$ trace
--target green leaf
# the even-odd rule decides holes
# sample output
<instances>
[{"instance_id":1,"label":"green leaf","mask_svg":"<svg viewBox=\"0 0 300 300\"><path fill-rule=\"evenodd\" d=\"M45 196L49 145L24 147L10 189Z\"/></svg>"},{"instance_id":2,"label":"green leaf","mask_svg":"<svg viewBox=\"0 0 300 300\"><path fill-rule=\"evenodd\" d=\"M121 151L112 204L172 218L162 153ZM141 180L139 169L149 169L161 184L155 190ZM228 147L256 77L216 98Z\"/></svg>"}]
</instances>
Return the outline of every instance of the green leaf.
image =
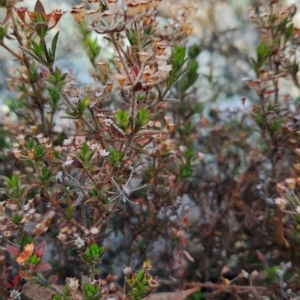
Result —
<instances>
[{"instance_id":1,"label":"green leaf","mask_svg":"<svg viewBox=\"0 0 300 300\"><path fill-rule=\"evenodd\" d=\"M115 112L115 117L116 123L122 130L126 131L126 129L128 129L130 122L129 112L127 110L123 111L119 109L118 109L116 113Z\"/></svg>"},{"instance_id":2,"label":"green leaf","mask_svg":"<svg viewBox=\"0 0 300 300\"><path fill-rule=\"evenodd\" d=\"M62 74L59 68L56 67L53 74L50 74L48 78L48 81L54 85L55 87L59 88L59 90L63 87L66 76L67 78L67 73Z\"/></svg>"},{"instance_id":3,"label":"green leaf","mask_svg":"<svg viewBox=\"0 0 300 300\"><path fill-rule=\"evenodd\" d=\"M4 25L6 26L0 26L0 40L2 40L6 37L8 29L8 24Z\"/></svg>"},{"instance_id":4,"label":"green leaf","mask_svg":"<svg viewBox=\"0 0 300 300\"><path fill-rule=\"evenodd\" d=\"M90 102L90 98L88 96L86 97L82 100L78 100L77 105L77 109L80 115L84 115L83 114L85 110L88 106Z\"/></svg>"},{"instance_id":5,"label":"green leaf","mask_svg":"<svg viewBox=\"0 0 300 300\"><path fill-rule=\"evenodd\" d=\"M136 279L137 282L142 282L145 274L144 270L140 270L137 274Z\"/></svg>"},{"instance_id":6,"label":"green leaf","mask_svg":"<svg viewBox=\"0 0 300 300\"><path fill-rule=\"evenodd\" d=\"M82 147L82 154L85 155L88 153L89 149L88 145L85 141Z\"/></svg>"},{"instance_id":7,"label":"green leaf","mask_svg":"<svg viewBox=\"0 0 300 300\"><path fill-rule=\"evenodd\" d=\"M127 33L127 37L129 41L132 46L137 45L137 37L134 31L130 30L128 30Z\"/></svg>"},{"instance_id":8,"label":"green leaf","mask_svg":"<svg viewBox=\"0 0 300 300\"><path fill-rule=\"evenodd\" d=\"M68 219L71 218L72 215L75 207L72 205L70 206L66 209L66 216Z\"/></svg>"},{"instance_id":9,"label":"green leaf","mask_svg":"<svg viewBox=\"0 0 300 300\"><path fill-rule=\"evenodd\" d=\"M15 174L13 174L11 179L7 178L9 177L4 177L4 179L8 185L10 187L8 188L15 189L19 189L19 179L17 175Z\"/></svg>"},{"instance_id":10,"label":"green leaf","mask_svg":"<svg viewBox=\"0 0 300 300\"><path fill-rule=\"evenodd\" d=\"M24 246L31 243L32 241L33 243L33 238L25 231L21 239L17 241L17 244L21 246L21 247L25 247Z\"/></svg>"},{"instance_id":11,"label":"green leaf","mask_svg":"<svg viewBox=\"0 0 300 300\"><path fill-rule=\"evenodd\" d=\"M23 217L23 216L22 214L14 213L12 216L12 222L16 225L18 226L21 221Z\"/></svg>"},{"instance_id":12,"label":"green leaf","mask_svg":"<svg viewBox=\"0 0 300 300\"><path fill-rule=\"evenodd\" d=\"M167 79L167 89L170 89L178 79L184 72L184 70L182 73L182 69L186 61L185 57L186 53L186 48L178 45L175 45L175 47L173 49L170 62L172 66L172 70L170 71L170 75Z\"/></svg>"},{"instance_id":13,"label":"green leaf","mask_svg":"<svg viewBox=\"0 0 300 300\"><path fill-rule=\"evenodd\" d=\"M27 54L31 57L35 59L37 61L42 64L44 64L44 62L36 55L30 51L28 49L21 46L19 46L21 50Z\"/></svg>"},{"instance_id":14,"label":"green leaf","mask_svg":"<svg viewBox=\"0 0 300 300\"><path fill-rule=\"evenodd\" d=\"M136 118L136 126L135 130L137 131L146 124L148 123L151 117L149 113L145 108L141 108L138 112Z\"/></svg>"},{"instance_id":15,"label":"green leaf","mask_svg":"<svg viewBox=\"0 0 300 300\"><path fill-rule=\"evenodd\" d=\"M50 103L52 108L56 108L56 107L58 104L60 99L60 95L56 89L52 87L49 87L48 90L49 95L51 99L51 102Z\"/></svg>"},{"instance_id":16,"label":"green leaf","mask_svg":"<svg viewBox=\"0 0 300 300\"><path fill-rule=\"evenodd\" d=\"M257 48L257 61L255 65L255 71L257 75L260 69L267 59L271 54L273 50L274 49L269 48L268 49L266 45L263 41Z\"/></svg>"},{"instance_id":17,"label":"green leaf","mask_svg":"<svg viewBox=\"0 0 300 300\"><path fill-rule=\"evenodd\" d=\"M96 243L92 243L81 256L84 261L90 264L94 264L98 262L100 262L99 261L106 251L107 249L107 247L99 247Z\"/></svg>"},{"instance_id":18,"label":"green leaf","mask_svg":"<svg viewBox=\"0 0 300 300\"><path fill-rule=\"evenodd\" d=\"M259 46L258 44L257 51L257 55L258 61L259 61L263 59L267 48L266 49L266 45L263 41L262 44L261 42Z\"/></svg>"},{"instance_id":19,"label":"green leaf","mask_svg":"<svg viewBox=\"0 0 300 300\"><path fill-rule=\"evenodd\" d=\"M44 157L45 153L45 150L43 145L35 145L34 148L34 158L36 161L40 160Z\"/></svg>"},{"instance_id":20,"label":"green leaf","mask_svg":"<svg viewBox=\"0 0 300 300\"><path fill-rule=\"evenodd\" d=\"M50 169L45 168L47 167L43 167L41 171L41 175L37 177L44 185L48 185L49 184L53 181L55 177L53 176L52 175L52 170Z\"/></svg>"},{"instance_id":21,"label":"green leaf","mask_svg":"<svg viewBox=\"0 0 300 300\"><path fill-rule=\"evenodd\" d=\"M190 60L188 64L188 70L185 77L181 80L181 91L184 92L195 83L198 77L198 63L194 60Z\"/></svg>"},{"instance_id":22,"label":"green leaf","mask_svg":"<svg viewBox=\"0 0 300 300\"><path fill-rule=\"evenodd\" d=\"M53 58L54 59L55 57L57 45L59 34L59 30L55 35L52 41L51 46L51 50Z\"/></svg>"},{"instance_id":23,"label":"green leaf","mask_svg":"<svg viewBox=\"0 0 300 300\"><path fill-rule=\"evenodd\" d=\"M112 148L110 148L109 151L110 152L109 157L108 156L110 162L113 167L119 167L121 165L123 158L124 154L123 152L119 152L116 150Z\"/></svg>"},{"instance_id":24,"label":"green leaf","mask_svg":"<svg viewBox=\"0 0 300 300\"><path fill-rule=\"evenodd\" d=\"M193 176L193 172L190 164L185 164L187 165L180 166L179 169L179 178L182 180L184 180Z\"/></svg>"},{"instance_id":25,"label":"green leaf","mask_svg":"<svg viewBox=\"0 0 300 300\"><path fill-rule=\"evenodd\" d=\"M289 17L287 17L283 19L275 28L275 32L276 34L284 32L286 27L289 22L290 22Z\"/></svg>"},{"instance_id":26,"label":"green leaf","mask_svg":"<svg viewBox=\"0 0 300 300\"><path fill-rule=\"evenodd\" d=\"M290 25L286 27L285 32L285 36L286 40L288 40L293 36L294 24L290 24Z\"/></svg>"}]
</instances>

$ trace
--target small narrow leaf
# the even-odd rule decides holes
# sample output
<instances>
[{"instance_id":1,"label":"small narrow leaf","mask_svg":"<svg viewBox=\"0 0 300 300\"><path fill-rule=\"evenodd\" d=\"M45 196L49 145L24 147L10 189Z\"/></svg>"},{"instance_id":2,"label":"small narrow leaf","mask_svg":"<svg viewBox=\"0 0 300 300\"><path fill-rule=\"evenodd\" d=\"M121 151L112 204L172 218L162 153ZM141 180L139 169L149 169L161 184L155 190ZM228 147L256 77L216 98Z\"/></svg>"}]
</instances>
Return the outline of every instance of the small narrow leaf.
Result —
<instances>
[{"instance_id":1,"label":"small narrow leaf","mask_svg":"<svg viewBox=\"0 0 300 300\"><path fill-rule=\"evenodd\" d=\"M12 257L15 257L19 255L21 251L19 247L18 249L18 247L7 244L6 247L7 250Z\"/></svg>"},{"instance_id":2,"label":"small narrow leaf","mask_svg":"<svg viewBox=\"0 0 300 300\"><path fill-rule=\"evenodd\" d=\"M38 61L38 62L43 64L43 63L39 57L38 57L30 51L27 49L21 46L19 46L23 52L24 52L33 58Z\"/></svg>"},{"instance_id":3,"label":"small narrow leaf","mask_svg":"<svg viewBox=\"0 0 300 300\"><path fill-rule=\"evenodd\" d=\"M38 256L40 258L44 257L43 256L44 251L46 247L46 242L44 241L38 245L35 249L35 252L34 252L36 256Z\"/></svg>"},{"instance_id":4,"label":"small narrow leaf","mask_svg":"<svg viewBox=\"0 0 300 300\"><path fill-rule=\"evenodd\" d=\"M53 58L55 58L55 56L57 45L59 34L59 32L57 32L52 41L51 48Z\"/></svg>"},{"instance_id":5,"label":"small narrow leaf","mask_svg":"<svg viewBox=\"0 0 300 300\"><path fill-rule=\"evenodd\" d=\"M36 271L44 271L52 269L51 265L49 263L45 262L41 261L43 262L38 263L38 265L33 269Z\"/></svg>"}]
</instances>

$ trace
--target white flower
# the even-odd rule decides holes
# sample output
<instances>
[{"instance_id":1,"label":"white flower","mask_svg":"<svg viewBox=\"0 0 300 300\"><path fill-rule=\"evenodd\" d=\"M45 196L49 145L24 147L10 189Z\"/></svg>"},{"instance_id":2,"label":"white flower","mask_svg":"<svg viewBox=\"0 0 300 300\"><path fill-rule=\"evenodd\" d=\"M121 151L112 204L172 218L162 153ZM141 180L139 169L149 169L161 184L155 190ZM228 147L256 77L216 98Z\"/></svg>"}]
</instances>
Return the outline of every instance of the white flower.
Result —
<instances>
[{"instance_id":1,"label":"white flower","mask_svg":"<svg viewBox=\"0 0 300 300\"><path fill-rule=\"evenodd\" d=\"M296 208L296 212L300 214L300 206L297 206Z\"/></svg>"},{"instance_id":2,"label":"white flower","mask_svg":"<svg viewBox=\"0 0 300 300\"><path fill-rule=\"evenodd\" d=\"M106 127L110 127L111 124L113 124L113 121L109 118L105 118L104 120L104 124Z\"/></svg>"},{"instance_id":3,"label":"white flower","mask_svg":"<svg viewBox=\"0 0 300 300\"><path fill-rule=\"evenodd\" d=\"M127 276L131 274L132 274L132 268L130 267L125 267L123 270L124 274Z\"/></svg>"},{"instance_id":4,"label":"white flower","mask_svg":"<svg viewBox=\"0 0 300 300\"><path fill-rule=\"evenodd\" d=\"M68 138L70 139L66 139L63 141L63 145L65 146L69 145L73 142L73 138Z\"/></svg>"},{"instance_id":5,"label":"white flower","mask_svg":"<svg viewBox=\"0 0 300 300\"><path fill-rule=\"evenodd\" d=\"M105 157L109 156L110 153L104 149L102 150L100 150L100 156Z\"/></svg>"},{"instance_id":6,"label":"white flower","mask_svg":"<svg viewBox=\"0 0 300 300\"><path fill-rule=\"evenodd\" d=\"M62 171L59 171L55 177L56 181L58 181L63 182L63 178L62 175L63 175Z\"/></svg>"},{"instance_id":7,"label":"white flower","mask_svg":"<svg viewBox=\"0 0 300 300\"><path fill-rule=\"evenodd\" d=\"M16 139L19 140L24 140L25 139L25 135L21 134L17 136Z\"/></svg>"},{"instance_id":8,"label":"white flower","mask_svg":"<svg viewBox=\"0 0 300 300\"><path fill-rule=\"evenodd\" d=\"M155 57L157 60L158 66L163 66L167 65L167 60L168 60L170 56L168 55L161 55L159 56L155 56Z\"/></svg>"},{"instance_id":9,"label":"white flower","mask_svg":"<svg viewBox=\"0 0 300 300\"><path fill-rule=\"evenodd\" d=\"M83 247L85 244L84 240L79 237L75 240L75 245L79 248Z\"/></svg>"},{"instance_id":10,"label":"white flower","mask_svg":"<svg viewBox=\"0 0 300 300\"><path fill-rule=\"evenodd\" d=\"M75 145L78 147L82 146L85 141L85 137L79 136L77 136L75 140Z\"/></svg>"},{"instance_id":11,"label":"white flower","mask_svg":"<svg viewBox=\"0 0 300 300\"><path fill-rule=\"evenodd\" d=\"M161 122L157 121L154 123L154 126L158 128L161 127Z\"/></svg>"},{"instance_id":12,"label":"white flower","mask_svg":"<svg viewBox=\"0 0 300 300\"><path fill-rule=\"evenodd\" d=\"M89 148L92 150L97 150L98 146L97 144L92 144L88 146L90 147Z\"/></svg>"},{"instance_id":13,"label":"white flower","mask_svg":"<svg viewBox=\"0 0 300 300\"><path fill-rule=\"evenodd\" d=\"M33 208L29 210L28 213L30 215L35 213L36 209Z\"/></svg>"},{"instance_id":14,"label":"white flower","mask_svg":"<svg viewBox=\"0 0 300 300\"><path fill-rule=\"evenodd\" d=\"M94 227L90 229L90 233L92 234L96 234L99 233L99 229L96 227Z\"/></svg>"},{"instance_id":15,"label":"white flower","mask_svg":"<svg viewBox=\"0 0 300 300\"><path fill-rule=\"evenodd\" d=\"M57 236L58 239L62 242L64 242L67 238L67 237L64 233L60 232L59 233Z\"/></svg>"},{"instance_id":16,"label":"white flower","mask_svg":"<svg viewBox=\"0 0 300 300\"><path fill-rule=\"evenodd\" d=\"M172 70L172 66L170 65L162 65L158 67L160 77L163 79L165 79L168 75L171 70Z\"/></svg>"},{"instance_id":17,"label":"white flower","mask_svg":"<svg viewBox=\"0 0 300 300\"><path fill-rule=\"evenodd\" d=\"M100 97L103 93L104 92L96 92L95 95L96 98Z\"/></svg>"},{"instance_id":18,"label":"white flower","mask_svg":"<svg viewBox=\"0 0 300 300\"><path fill-rule=\"evenodd\" d=\"M28 211L30 209L30 205L29 204L25 204L24 206L23 204L23 209L24 211Z\"/></svg>"},{"instance_id":19,"label":"white flower","mask_svg":"<svg viewBox=\"0 0 300 300\"><path fill-rule=\"evenodd\" d=\"M197 154L199 162L203 160L205 155L204 153L200 152L197 153Z\"/></svg>"},{"instance_id":20,"label":"white flower","mask_svg":"<svg viewBox=\"0 0 300 300\"><path fill-rule=\"evenodd\" d=\"M46 144L48 142L49 138L43 137L44 138L40 138L39 141L41 144Z\"/></svg>"},{"instance_id":21,"label":"white flower","mask_svg":"<svg viewBox=\"0 0 300 300\"><path fill-rule=\"evenodd\" d=\"M56 146L55 145L54 150L58 152L62 152L64 149L64 148L60 146Z\"/></svg>"},{"instance_id":22,"label":"white flower","mask_svg":"<svg viewBox=\"0 0 300 300\"><path fill-rule=\"evenodd\" d=\"M241 271L244 278L249 278L249 273L244 270Z\"/></svg>"},{"instance_id":23,"label":"white flower","mask_svg":"<svg viewBox=\"0 0 300 300\"><path fill-rule=\"evenodd\" d=\"M70 288L71 289L77 291L79 287L79 280L75 278L67 278L66 280Z\"/></svg>"},{"instance_id":24,"label":"white flower","mask_svg":"<svg viewBox=\"0 0 300 300\"><path fill-rule=\"evenodd\" d=\"M16 290L12 290L10 293L10 297L15 300L20 299L21 294L20 293L20 292Z\"/></svg>"},{"instance_id":25,"label":"white flower","mask_svg":"<svg viewBox=\"0 0 300 300\"><path fill-rule=\"evenodd\" d=\"M64 162L63 165L68 166L66 165L71 165L72 164L74 160L68 160Z\"/></svg>"},{"instance_id":26,"label":"white flower","mask_svg":"<svg viewBox=\"0 0 300 300\"><path fill-rule=\"evenodd\" d=\"M278 207L282 210L285 209L285 208L288 203L286 199L281 197L278 197L274 199L275 204L279 206Z\"/></svg>"},{"instance_id":27,"label":"white flower","mask_svg":"<svg viewBox=\"0 0 300 300\"><path fill-rule=\"evenodd\" d=\"M180 144L179 149L181 152L185 152L186 150L186 146L181 145Z\"/></svg>"}]
</instances>

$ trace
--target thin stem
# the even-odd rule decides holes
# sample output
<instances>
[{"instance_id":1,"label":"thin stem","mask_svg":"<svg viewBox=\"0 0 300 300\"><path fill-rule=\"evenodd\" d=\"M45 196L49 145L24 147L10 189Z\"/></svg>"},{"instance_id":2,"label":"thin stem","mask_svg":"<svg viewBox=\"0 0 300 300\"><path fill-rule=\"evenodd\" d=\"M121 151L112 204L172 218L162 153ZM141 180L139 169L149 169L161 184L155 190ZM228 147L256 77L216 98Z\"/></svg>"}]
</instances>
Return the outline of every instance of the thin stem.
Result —
<instances>
[{"instance_id":1,"label":"thin stem","mask_svg":"<svg viewBox=\"0 0 300 300\"><path fill-rule=\"evenodd\" d=\"M138 26L137 22L134 22L136 36L137 38L137 46L139 53L141 50L140 37L139 33Z\"/></svg>"},{"instance_id":2,"label":"thin stem","mask_svg":"<svg viewBox=\"0 0 300 300\"><path fill-rule=\"evenodd\" d=\"M5 44L4 43L3 41L0 41L0 46L1 46L9 52L15 57L19 60L22 61L23 61L23 58L11 49Z\"/></svg>"},{"instance_id":3,"label":"thin stem","mask_svg":"<svg viewBox=\"0 0 300 300\"><path fill-rule=\"evenodd\" d=\"M41 116L42 127L44 132L47 132L46 125L46 123L44 107L43 103L41 103L39 99L40 99L44 98L40 95L39 88L36 87L35 82L30 79L29 78L29 82L32 89L33 93L32 97L34 102L37 106L40 112ZM10 11L11 17L13 24L13 28L14 34L20 46L23 46L22 38L20 34L19 33L18 28L14 15L12 7L9 7ZM30 74L31 72L31 67L30 62L27 57L25 53L22 52L23 59L21 57L20 61L24 62L25 65L28 73Z\"/></svg>"},{"instance_id":4,"label":"thin stem","mask_svg":"<svg viewBox=\"0 0 300 300\"><path fill-rule=\"evenodd\" d=\"M131 132L134 133L136 124L137 107L137 100L136 93L134 92L132 92L131 105Z\"/></svg>"},{"instance_id":5,"label":"thin stem","mask_svg":"<svg viewBox=\"0 0 300 300\"><path fill-rule=\"evenodd\" d=\"M122 54L121 56L120 48L115 38L114 33L110 33L110 38L111 36L112 41L117 52L123 66L127 76L131 85L133 86L133 81L131 77L126 64L124 60Z\"/></svg>"}]
</instances>

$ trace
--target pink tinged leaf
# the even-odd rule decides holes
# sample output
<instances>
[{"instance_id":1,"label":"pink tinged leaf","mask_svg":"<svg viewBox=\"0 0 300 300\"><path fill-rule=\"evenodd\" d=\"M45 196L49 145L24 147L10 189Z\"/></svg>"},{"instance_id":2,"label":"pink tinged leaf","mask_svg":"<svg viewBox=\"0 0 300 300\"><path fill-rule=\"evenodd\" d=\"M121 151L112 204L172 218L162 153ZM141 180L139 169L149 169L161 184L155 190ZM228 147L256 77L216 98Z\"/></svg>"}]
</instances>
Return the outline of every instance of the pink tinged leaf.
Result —
<instances>
[{"instance_id":1,"label":"pink tinged leaf","mask_svg":"<svg viewBox=\"0 0 300 300\"><path fill-rule=\"evenodd\" d=\"M16 287L20 280L20 276L18 273L13 279L12 284L15 288Z\"/></svg>"},{"instance_id":2,"label":"pink tinged leaf","mask_svg":"<svg viewBox=\"0 0 300 300\"><path fill-rule=\"evenodd\" d=\"M5 282L2 284L6 285L4 286L10 289L14 288L13 287L13 285L12 284L8 282Z\"/></svg>"},{"instance_id":3,"label":"pink tinged leaf","mask_svg":"<svg viewBox=\"0 0 300 300\"><path fill-rule=\"evenodd\" d=\"M45 13L45 10L43 5L40 0L37 0L36 5L35 3L34 11L42 15L46 14Z\"/></svg>"},{"instance_id":4,"label":"pink tinged leaf","mask_svg":"<svg viewBox=\"0 0 300 300\"><path fill-rule=\"evenodd\" d=\"M44 251L46 246L46 242L44 241L38 245L35 249L35 250L34 254L40 258L44 257L43 256Z\"/></svg>"},{"instance_id":5,"label":"pink tinged leaf","mask_svg":"<svg viewBox=\"0 0 300 300\"><path fill-rule=\"evenodd\" d=\"M19 247L18 249L18 247L7 244L6 246L6 250L10 253L11 256L15 258L16 257L20 254L21 251Z\"/></svg>"},{"instance_id":6,"label":"pink tinged leaf","mask_svg":"<svg viewBox=\"0 0 300 300\"><path fill-rule=\"evenodd\" d=\"M132 68L133 74L134 72L135 77L137 77L139 73L139 66L138 65L134 65Z\"/></svg>"},{"instance_id":7,"label":"pink tinged leaf","mask_svg":"<svg viewBox=\"0 0 300 300\"><path fill-rule=\"evenodd\" d=\"M45 262L41 261L43 262L38 263L34 269L36 271L43 271L50 270L52 268L50 264L46 262Z\"/></svg>"},{"instance_id":8,"label":"pink tinged leaf","mask_svg":"<svg viewBox=\"0 0 300 300\"><path fill-rule=\"evenodd\" d=\"M81 162L76 160L77 161L73 161L72 163L72 167L73 166L76 168L82 169L83 167L82 163Z\"/></svg>"}]
</instances>

